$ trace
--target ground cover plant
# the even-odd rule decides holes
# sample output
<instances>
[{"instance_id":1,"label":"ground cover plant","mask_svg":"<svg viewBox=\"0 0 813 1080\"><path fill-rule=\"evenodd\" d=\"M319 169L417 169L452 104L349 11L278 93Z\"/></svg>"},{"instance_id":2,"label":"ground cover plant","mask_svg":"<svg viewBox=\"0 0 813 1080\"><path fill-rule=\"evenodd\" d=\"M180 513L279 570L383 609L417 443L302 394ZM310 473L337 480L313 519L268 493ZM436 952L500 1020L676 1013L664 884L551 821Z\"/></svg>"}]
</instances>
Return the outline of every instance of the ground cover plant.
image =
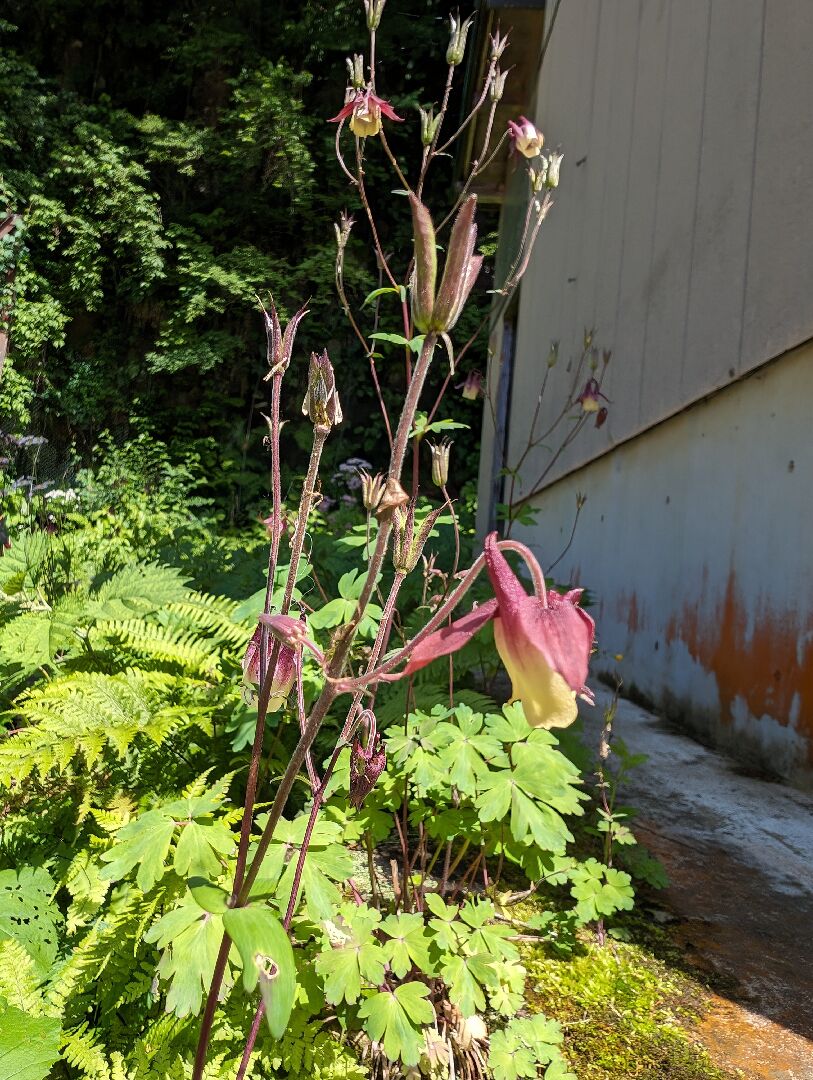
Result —
<instances>
[{"instance_id":1,"label":"ground cover plant","mask_svg":"<svg viewBox=\"0 0 813 1080\"><path fill-rule=\"evenodd\" d=\"M530 939L566 956L586 927L604 943L614 914L632 908L633 837L600 770L595 804L580 770L551 732L576 720L578 695L584 696L594 628L578 589L555 590L526 546L493 534L473 553L448 485L458 421L444 417L444 400L481 328L458 332L481 268L476 198L468 193L477 171L509 138L527 177L528 214L518 250L489 317L498 317L518 283L552 202L561 155L543 151L542 134L525 118L496 134L492 125L507 73L499 70L506 39L496 32L474 108L490 117L485 143L453 205L431 210L424 201L432 168L472 120L451 124L448 99L464 58L471 21L452 14L446 56L447 82L438 110L422 109L414 132L420 153L410 168L389 146L388 125L403 122L377 82L376 50L384 0L366 0L367 51L348 60L349 85L334 117L336 158L359 209L335 222L334 286L367 368L387 447L380 474L357 457L336 472L359 502L330 517L320 478L325 449L354 406L325 348L311 353L304 394L288 392L309 307L292 305L287 325L270 294L258 298L267 347L267 450L271 479L270 512L246 542L206 536L206 507L190 498L198 463L174 464L146 433L65 489L39 490L34 476L11 478L19 456L37 450L29 437L4 437L4 551L0 564L0 689L8 734L0 749L0 992L4 1065L35 1080L52 1069L90 1077L374 1076L571 1077L562 1027L553 1019L526 1009L528 974L521 947ZM412 244L401 254L384 251L365 177L371 168L391 168ZM383 282L352 308L346 280L346 256L353 232L363 229L377 257ZM284 418L307 432L310 461L296 488L284 488L280 434ZM404 386L396 407L381 388L377 367L388 349L400 362ZM596 411L600 385L594 377L565 407L578 419ZM421 398L431 369L445 370L429 405ZM512 682L511 704L499 701L500 662ZM516 909L530 897L543 898L533 913ZM423 456L434 486L421 488ZM657 873L641 856L637 873Z\"/></svg>"}]
</instances>

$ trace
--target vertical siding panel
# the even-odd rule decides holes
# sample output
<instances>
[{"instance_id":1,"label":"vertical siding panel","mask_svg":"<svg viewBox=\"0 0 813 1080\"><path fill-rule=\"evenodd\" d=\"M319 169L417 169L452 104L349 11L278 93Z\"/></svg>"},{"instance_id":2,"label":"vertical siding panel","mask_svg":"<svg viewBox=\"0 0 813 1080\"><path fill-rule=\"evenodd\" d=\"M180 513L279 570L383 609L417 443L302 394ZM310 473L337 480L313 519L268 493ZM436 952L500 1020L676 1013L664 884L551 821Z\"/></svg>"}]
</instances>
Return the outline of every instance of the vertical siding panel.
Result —
<instances>
[{"instance_id":1,"label":"vertical siding panel","mask_svg":"<svg viewBox=\"0 0 813 1080\"><path fill-rule=\"evenodd\" d=\"M649 270L643 286L646 315L642 373L640 418L643 423L668 413L679 399L683 360L684 329L688 298L692 248L692 232L696 209L697 180L699 172L710 0L688 0L679 10L670 4L670 28L663 103L655 222Z\"/></svg>"},{"instance_id":2,"label":"vertical siding panel","mask_svg":"<svg viewBox=\"0 0 813 1080\"><path fill-rule=\"evenodd\" d=\"M813 4L799 0L773 0L767 4L764 35L762 81L754 166L754 184L747 280L744 298L741 368L745 370L813 336L813 214L810 209L813 186Z\"/></svg>"},{"instance_id":3,"label":"vertical siding panel","mask_svg":"<svg viewBox=\"0 0 813 1080\"><path fill-rule=\"evenodd\" d=\"M618 283L617 328L612 344L616 353L616 362L611 368L607 382L609 395L613 401L613 416L618 408L628 424L638 425L641 414L640 397L647 304L647 283L651 260L662 127L662 108L668 43L669 9L664 0L646 0L641 9L640 34L627 191L625 197L625 221L623 255Z\"/></svg>"},{"instance_id":4,"label":"vertical siding panel","mask_svg":"<svg viewBox=\"0 0 813 1080\"><path fill-rule=\"evenodd\" d=\"M746 272L748 232L751 206L753 151L759 84L763 0L713 0L709 38L709 56L691 276L681 400L689 400L728 381L737 372L740 337L743 280Z\"/></svg>"}]
</instances>

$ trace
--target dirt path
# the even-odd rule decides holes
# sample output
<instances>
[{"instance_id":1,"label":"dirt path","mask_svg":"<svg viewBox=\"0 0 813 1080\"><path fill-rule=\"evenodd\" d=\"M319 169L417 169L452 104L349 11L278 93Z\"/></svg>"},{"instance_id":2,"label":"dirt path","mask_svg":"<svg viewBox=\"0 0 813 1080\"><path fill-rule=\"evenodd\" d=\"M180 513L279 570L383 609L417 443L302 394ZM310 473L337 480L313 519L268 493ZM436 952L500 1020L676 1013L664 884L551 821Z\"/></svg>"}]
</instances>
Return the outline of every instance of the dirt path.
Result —
<instances>
[{"instance_id":1,"label":"dirt path","mask_svg":"<svg viewBox=\"0 0 813 1080\"><path fill-rule=\"evenodd\" d=\"M718 977L726 992L714 998L712 1009L700 1028L701 1037L718 1064L740 1069L747 1080L813 1080L813 798L785 786L744 775L735 763L685 737L642 708L621 701L614 730L633 753L647 753L650 760L631 775L621 796L639 811L636 832L665 865L671 881L659 901L680 920L675 931L690 964ZM609 695L601 694L593 725Z\"/></svg>"}]
</instances>

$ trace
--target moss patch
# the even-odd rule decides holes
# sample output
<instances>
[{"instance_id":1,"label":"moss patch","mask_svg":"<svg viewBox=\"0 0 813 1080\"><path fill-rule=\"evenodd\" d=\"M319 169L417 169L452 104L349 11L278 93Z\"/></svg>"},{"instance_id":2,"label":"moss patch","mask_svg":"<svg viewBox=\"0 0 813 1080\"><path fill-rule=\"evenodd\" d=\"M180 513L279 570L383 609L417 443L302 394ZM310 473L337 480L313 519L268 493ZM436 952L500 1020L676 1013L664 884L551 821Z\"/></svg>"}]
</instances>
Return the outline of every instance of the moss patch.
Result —
<instances>
[{"instance_id":1,"label":"moss patch","mask_svg":"<svg viewBox=\"0 0 813 1080\"><path fill-rule=\"evenodd\" d=\"M552 958L539 946L528 947L523 958L529 974L526 996L530 1007L560 1021L565 1032L565 1048L579 1080L622 1080L633 1077L649 1080L732 1080L735 1074L717 1068L691 1034L691 1026L705 1008L706 995L701 984L657 958L646 945L609 940L604 946L584 942L577 953L565 959Z\"/></svg>"}]
</instances>

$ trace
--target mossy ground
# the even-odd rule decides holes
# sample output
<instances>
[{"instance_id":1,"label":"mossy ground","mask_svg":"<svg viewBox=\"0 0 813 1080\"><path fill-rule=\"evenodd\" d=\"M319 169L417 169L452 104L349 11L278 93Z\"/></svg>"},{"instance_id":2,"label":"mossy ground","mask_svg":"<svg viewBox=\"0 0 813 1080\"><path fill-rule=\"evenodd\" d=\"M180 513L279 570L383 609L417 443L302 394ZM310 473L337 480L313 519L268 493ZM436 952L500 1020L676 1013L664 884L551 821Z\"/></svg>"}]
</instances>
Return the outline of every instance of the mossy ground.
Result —
<instances>
[{"instance_id":1,"label":"mossy ground","mask_svg":"<svg viewBox=\"0 0 813 1080\"><path fill-rule=\"evenodd\" d=\"M706 987L684 969L681 955L665 931L648 924L644 916L630 918L625 925L626 942L607 938L603 946L586 934L572 955L556 959L539 946L527 946L522 959L528 970L527 999L529 1007L559 1021L565 1033L566 1051L578 1080L625 1080L632 1077L648 1080L734 1080L735 1074L716 1067L693 1034L693 1024L707 1007Z\"/></svg>"}]
</instances>

